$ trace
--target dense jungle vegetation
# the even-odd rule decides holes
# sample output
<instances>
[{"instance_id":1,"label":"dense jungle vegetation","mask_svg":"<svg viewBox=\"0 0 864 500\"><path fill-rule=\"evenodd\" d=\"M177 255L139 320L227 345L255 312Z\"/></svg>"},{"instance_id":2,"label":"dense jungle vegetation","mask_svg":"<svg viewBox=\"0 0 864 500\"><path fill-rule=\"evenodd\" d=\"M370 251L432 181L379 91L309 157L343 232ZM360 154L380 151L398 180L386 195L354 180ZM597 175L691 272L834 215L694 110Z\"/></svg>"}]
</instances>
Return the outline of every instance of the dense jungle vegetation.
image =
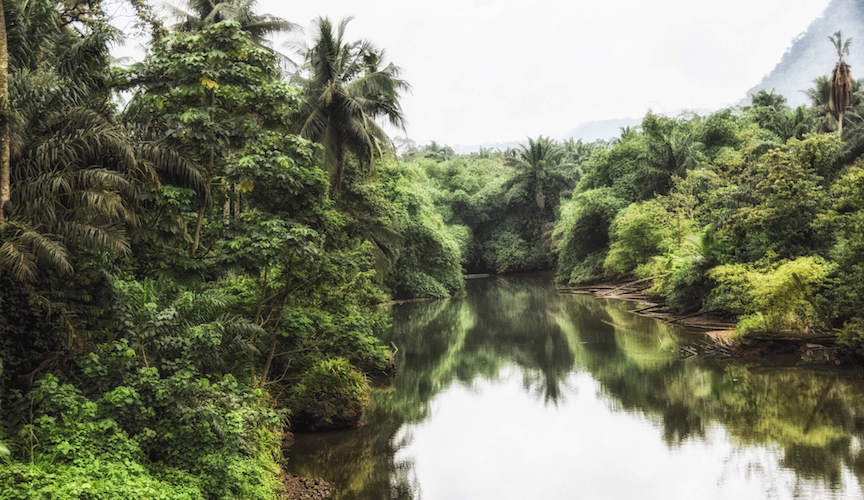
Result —
<instances>
[{"instance_id":1,"label":"dense jungle vegetation","mask_svg":"<svg viewBox=\"0 0 864 500\"><path fill-rule=\"evenodd\" d=\"M739 332L835 333L854 350L864 341L864 132L864 102L859 81L837 100L836 78L819 78L809 92L813 105L789 110L782 96L760 92L745 109L725 109L708 116L646 116L641 126L607 142L557 141L541 136L514 150L457 155L447 146L409 147L398 156L380 123L403 124L399 97L410 88L382 49L347 34L348 20L317 19L296 62L268 45L268 34L297 30L292 22L256 12L252 2L195 0L171 19L161 19L145 1L130 2L150 40L144 60L122 68L109 55L123 35L112 27L100 1L5 0L0 9L0 408L0 498L278 498L284 437L288 430L322 430L356 425L369 399L370 381L393 372L393 352L379 339L391 320L382 304L392 299L446 297L461 292L464 273L556 270L561 283L652 277L656 294L681 311L708 309L740 315Z\"/></svg>"}]
</instances>

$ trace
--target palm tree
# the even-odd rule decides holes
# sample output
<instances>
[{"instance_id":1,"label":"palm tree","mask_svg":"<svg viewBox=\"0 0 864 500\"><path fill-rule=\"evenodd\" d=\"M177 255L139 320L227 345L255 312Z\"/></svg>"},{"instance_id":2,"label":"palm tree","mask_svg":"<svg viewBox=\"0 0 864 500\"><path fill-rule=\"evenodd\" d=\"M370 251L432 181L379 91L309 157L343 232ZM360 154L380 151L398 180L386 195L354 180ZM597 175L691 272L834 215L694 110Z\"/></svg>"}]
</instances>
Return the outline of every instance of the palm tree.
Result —
<instances>
[{"instance_id":1,"label":"palm tree","mask_svg":"<svg viewBox=\"0 0 864 500\"><path fill-rule=\"evenodd\" d=\"M10 177L15 187L4 215L8 219L0 227L0 271L18 280L33 280L40 270L68 273L72 270L71 248L108 250L117 253L129 252L124 228L137 220L133 204L139 187L171 173L179 178L195 176L181 171L187 167L176 155L157 144L140 142L126 127L116 121L110 98L108 44L117 35L103 19L95 19L83 31L66 26L52 3L43 0L7 4L8 49L11 70L9 74L9 121L12 125L9 140L10 162L16 166Z\"/></svg>"},{"instance_id":2,"label":"palm tree","mask_svg":"<svg viewBox=\"0 0 864 500\"><path fill-rule=\"evenodd\" d=\"M8 86L9 68L5 13L4 12L4 2L0 0L0 225L7 221L6 206L11 201L11 178L10 148L9 109L9 90Z\"/></svg>"},{"instance_id":3,"label":"palm tree","mask_svg":"<svg viewBox=\"0 0 864 500\"><path fill-rule=\"evenodd\" d=\"M306 75L298 75L296 79L304 89L304 101L297 115L297 132L304 137L322 144L325 149L325 160L331 168L335 195L339 196L346 160L346 151L354 154L360 163L366 165L374 173L374 159L393 146L376 119L383 117L391 124L404 129L404 119L399 100L400 92L407 90L410 86L399 77L400 69L392 63L382 66L383 52L364 40L349 42L345 40L345 30L352 18L345 18L335 27L327 17L316 20L316 31L312 45L304 50Z\"/></svg>"},{"instance_id":4,"label":"palm tree","mask_svg":"<svg viewBox=\"0 0 864 500\"><path fill-rule=\"evenodd\" d=\"M566 150L551 139L541 136L535 140L529 138L527 145L521 146L516 155L510 160L512 165L516 168L516 173L504 186L510 204L520 204L527 201L538 209L541 214L548 215L549 209L547 202L549 197L557 195L570 186L564 167L564 162Z\"/></svg>"},{"instance_id":5,"label":"palm tree","mask_svg":"<svg viewBox=\"0 0 864 500\"><path fill-rule=\"evenodd\" d=\"M297 31L298 25L279 17L269 14L255 14L254 9L256 0L187 0L188 11L169 4L169 8L180 21L171 28L176 31L195 31L206 25L214 24L224 21L233 21L241 24L241 29L249 34L254 42L278 55L282 61L294 65L289 58L272 48L265 37L277 33Z\"/></svg>"},{"instance_id":6,"label":"palm tree","mask_svg":"<svg viewBox=\"0 0 864 500\"><path fill-rule=\"evenodd\" d=\"M846 110L852 103L854 90L849 66L844 61L843 56L849 54L849 50L852 40L851 38L843 41L841 32L839 31L832 36L827 37L835 47L838 57L838 61L832 72L829 99L829 108L836 118L838 123L838 135L842 140L843 122L844 114Z\"/></svg>"}]
</instances>

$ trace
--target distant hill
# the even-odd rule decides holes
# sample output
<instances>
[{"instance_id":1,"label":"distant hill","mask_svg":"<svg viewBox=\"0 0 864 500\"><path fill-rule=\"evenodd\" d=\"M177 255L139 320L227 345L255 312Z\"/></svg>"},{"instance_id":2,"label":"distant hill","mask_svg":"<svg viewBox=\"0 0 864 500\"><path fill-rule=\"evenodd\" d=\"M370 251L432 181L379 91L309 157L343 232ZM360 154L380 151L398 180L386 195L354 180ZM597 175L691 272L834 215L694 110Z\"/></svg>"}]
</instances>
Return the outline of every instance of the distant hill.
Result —
<instances>
[{"instance_id":1,"label":"distant hill","mask_svg":"<svg viewBox=\"0 0 864 500\"><path fill-rule=\"evenodd\" d=\"M586 142L591 142L600 139L611 139L619 136L622 128L629 127L634 127L641 124L643 118L622 118L618 119L611 119L581 123L567 134L568 138L580 139Z\"/></svg>"},{"instance_id":2,"label":"distant hill","mask_svg":"<svg viewBox=\"0 0 864 500\"><path fill-rule=\"evenodd\" d=\"M864 0L832 0L822 15L811 23L805 32L797 37L772 71L765 76L759 84L749 90L745 99L741 104L749 103L750 96L761 90L772 90L785 96L791 106L806 104L807 98L803 91L811 87L812 81L819 76L829 74L836 61L836 52L827 37L837 31L842 31L844 38L853 37L851 53L847 60L851 66L853 78L864 78Z\"/></svg>"}]
</instances>

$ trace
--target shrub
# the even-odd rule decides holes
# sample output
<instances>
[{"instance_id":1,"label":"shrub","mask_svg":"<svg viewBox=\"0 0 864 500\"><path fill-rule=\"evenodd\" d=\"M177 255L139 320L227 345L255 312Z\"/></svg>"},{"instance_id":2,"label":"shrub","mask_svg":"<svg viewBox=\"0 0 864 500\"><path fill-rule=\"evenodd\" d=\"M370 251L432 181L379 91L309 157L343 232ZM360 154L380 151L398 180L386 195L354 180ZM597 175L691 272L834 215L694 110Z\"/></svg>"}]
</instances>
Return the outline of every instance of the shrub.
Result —
<instances>
[{"instance_id":1,"label":"shrub","mask_svg":"<svg viewBox=\"0 0 864 500\"><path fill-rule=\"evenodd\" d=\"M344 428L358 425L369 399L370 386L365 376L358 371L344 358L323 359L305 372L299 383L292 389L288 403L293 412L292 422L295 428L303 430Z\"/></svg>"},{"instance_id":2,"label":"shrub","mask_svg":"<svg viewBox=\"0 0 864 500\"><path fill-rule=\"evenodd\" d=\"M741 264L719 266L711 270L709 274L718 284L712 292L711 302L714 307L745 314L740 319L738 328L742 333L761 332L782 332L809 333L812 327L818 325L822 319L815 300L817 290L832 269L832 265L817 257L800 257L794 260L786 261L766 270L760 270Z\"/></svg>"},{"instance_id":3,"label":"shrub","mask_svg":"<svg viewBox=\"0 0 864 500\"><path fill-rule=\"evenodd\" d=\"M856 317L846 322L838 331L838 341L843 344L852 347L861 347L864 343L864 318Z\"/></svg>"},{"instance_id":4,"label":"shrub","mask_svg":"<svg viewBox=\"0 0 864 500\"><path fill-rule=\"evenodd\" d=\"M660 254L671 245L671 241L675 236L675 227L673 223L673 217L657 199L632 204L623 209L617 214L610 227L611 243L609 252L604 262L604 269L611 274L626 275L632 273L637 267L646 263L653 257Z\"/></svg>"},{"instance_id":5,"label":"shrub","mask_svg":"<svg viewBox=\"0 0 864 500\"><path fill-rule=\"evenodd\" d=\"M562 282L580 282L589 280L602 273L602 266L609 241L609 227L615 216L627 203L614 195L610 188L599 188L579 193L570 201L563 205L561 218L555 228L554 234L558 241L558 280Z\"/></svg>"},{"instance_id":6,"label":"shrub","mask_svg":"<svg viewBox=\"0 0 864 500\"><path fill-rule=\"evenodd\" d=\"M516 271L533 270L548 268L551 264L549 255L540 243L536 241L532 242L527 240L515 231L506 228L502 230L494 231L490 239L483 245L483 257L486 262L491 265L496 272L500 273Z\"/></svg>"},{"instance_id":7,"label":"shrub","mask_svg":"<svg viewBox=\"0 0 864 500\"><path fill-rule=\"evenodd\" d=\"M281 414L269 407L263 393L242 384L229 375L212 380L186 369L164 377L155 368L133 367L134 352L122 341L100 346L79 362L81 387L61 383L52 374L42 377L27 397L34 418L20 429L17 442L30 456L32 464L0 468L0 491L26 491L30 498L273 498L277 492L282 420Z\"/></svg>"}]
</instances>

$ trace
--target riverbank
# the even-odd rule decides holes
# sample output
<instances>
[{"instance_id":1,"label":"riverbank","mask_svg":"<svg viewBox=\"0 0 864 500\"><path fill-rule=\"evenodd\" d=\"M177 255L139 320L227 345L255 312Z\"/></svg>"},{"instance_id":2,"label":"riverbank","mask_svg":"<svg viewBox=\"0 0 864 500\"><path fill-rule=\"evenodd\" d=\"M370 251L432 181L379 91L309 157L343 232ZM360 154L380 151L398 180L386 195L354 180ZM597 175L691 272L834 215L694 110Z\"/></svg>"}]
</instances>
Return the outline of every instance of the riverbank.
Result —
<instances>
[{"instance_id":1,"label":"riverbank","mask_svg":"<svg viewBox=\"0 0 864 500\"><path fill-rule=\"evenodd\" d=\"M719 358L756 358L768 355L794 355L807 362L822 362L840 366L847 359L833 335L819 334L804 336L762 334L742 336L736 330L738 318L733 315L723 314L712 311L697 311L685 313L676 313L666 308L666 304L658 298L645 293L653 284L652 277L640 280L617 283L601 283L575 287L558 287L558 292L564 294L589 295L599 298L636 302L639 306L630 312L638 315L655 319L701 333L705 341L679 347L679 354L684 358L695 356Z\"/></svg>"},{"instance_id":2,"label":"riverbank","mask_svg":"<svg viewBox=\"0 0 864 500\"><path fill-rule=\"evenodd\" d=\"M291 500L324 500L332 497L335 490L331 484L323 480L304 477L295 474L287 473L283 476L284 494L284 498Z\"/></svg>"}]
</instances>

